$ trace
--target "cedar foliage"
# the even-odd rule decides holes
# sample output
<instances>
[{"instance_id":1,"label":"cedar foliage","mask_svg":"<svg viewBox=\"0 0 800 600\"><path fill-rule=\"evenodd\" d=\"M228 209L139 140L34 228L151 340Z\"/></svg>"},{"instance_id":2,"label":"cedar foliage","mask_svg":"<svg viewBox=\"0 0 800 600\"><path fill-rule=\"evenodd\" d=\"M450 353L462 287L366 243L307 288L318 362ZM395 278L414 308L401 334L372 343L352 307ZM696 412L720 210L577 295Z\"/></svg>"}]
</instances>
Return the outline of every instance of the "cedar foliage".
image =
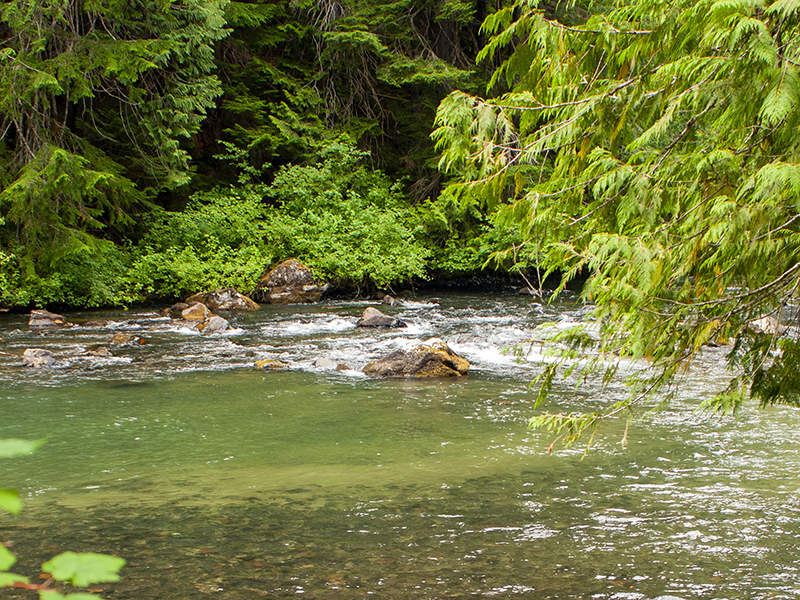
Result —
<instances>
[{"instance_id":1,"label":"cedar foliage","mask_svg":"<svg viewBox=\"0 0 800 600\"><path fill-rule=\"evenodd\" d=\"M591 6L583 23L556 18L534 0L522 0L488 17L483 30L492 37L478 58L489 61L507 52L490 83L489 90L505 87L506 92L485 98L456 90L440 104L434 137L441 152L440 168L453 177L450 194L480 199L484 207L498 206L497 219L519 231L520 245L494 255L499 261L527 247L529 264L549 273L563 271L562 286L580 273L589 276L582 295L597 306L600 354L648 359L653 367L633 380L631 397L588 416L543 415L534 421L571 441L611 416L624 414L673 380L707 342L733 342L727 358L735 371L728 388L706 404L714 410L733 411L749 393L760 402L800 405L800 378L793 367L798 359L796 303L800 252L800 73L800 2L789 0L618 1L607 7ZM764 316L777 317L783 327L759 334L747 323ZM553 365L542 376L545 393L558 368ZM610 363L597 360L587 370Z\"/></svg>"}]
</instances>

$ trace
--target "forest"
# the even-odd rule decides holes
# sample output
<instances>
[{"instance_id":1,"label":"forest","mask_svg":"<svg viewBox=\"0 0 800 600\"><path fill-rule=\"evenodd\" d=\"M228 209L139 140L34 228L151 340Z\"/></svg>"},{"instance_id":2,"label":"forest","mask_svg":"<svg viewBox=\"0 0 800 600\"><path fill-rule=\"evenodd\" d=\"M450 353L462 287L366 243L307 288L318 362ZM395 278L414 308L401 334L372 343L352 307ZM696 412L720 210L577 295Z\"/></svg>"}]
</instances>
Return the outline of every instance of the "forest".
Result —
<instances>
[{"instance_id":1,"label":"forest","mask_svg":"<svg viewBox=\"0 0 800 600\"><path fill-rule=\"evenodd\" d=\"M264 0L253 2L189 1L75 2L7 2L2 9L1 132L2 275L0 293L5 306L57 305L71 307L110 306L178 298L224 285L251 291L267 267L294 256L347 293L480 271L492 250L512 234L491 224L488 207L447 197L431 134L439 101L456 88L476 92L485 88L491 69L475 62L485 36L480 29L483 18L503 5L457 0L362 2Z\"/></svg>"},{"instance_id":2,"label":"forest","mask_svg":"<svg viewBox=\"0 0 800 600\"><path fill-rule=\"evenodd\" d=\"M584 300L596 306L602 352L648 359L660 368L633 394L645 396L672 379L706 344L732 344L728 359L738 374L710 407L727 413L750 394L763 403L798 403L800 346L794 333L800 252L799 1L742 0L577 2L430 0L263 0L248 2L213 0L16 0L2 4L0 62L0 217L0 299L5 307L101 307L170 300L226 285L249 292L269 266L294 256L344 293L362 293L420 282L516 272L538 290L549 276L556 293L579 277ZM578 349L586 336L578 330L559 340ZM555 363L543 374L543 391L561 369Z\"/></svg>"}]
</instances>

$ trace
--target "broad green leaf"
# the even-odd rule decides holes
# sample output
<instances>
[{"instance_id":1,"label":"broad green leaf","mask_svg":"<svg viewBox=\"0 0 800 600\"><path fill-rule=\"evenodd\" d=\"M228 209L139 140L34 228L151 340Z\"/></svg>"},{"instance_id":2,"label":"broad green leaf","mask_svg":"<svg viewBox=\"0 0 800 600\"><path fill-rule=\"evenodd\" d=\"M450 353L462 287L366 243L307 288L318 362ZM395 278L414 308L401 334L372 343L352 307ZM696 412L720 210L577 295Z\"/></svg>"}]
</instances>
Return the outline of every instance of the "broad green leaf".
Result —
<instances>
[{"instance_id":1,"label":"broad green leaf","mask_svg":"<svg viewBox=\"0 0 800 600\"><path fill-rule=\"evenodd\" d=\"M35 440L7 439L0 439L0 458L6 458L29 454L37 449L47 441L44 439Z\"/></svg>"},{"instance_id":2,"label":"broad green leaf","mask_svg":"<svg viewBox=\"0 0 800 600\"><path fill-rule=\"evenodd\" d=\"M124 559L101 554L64 552L43 564L43 569L51 573L55 579L62 581L70 581L74 585L82 587L93 583L119 581L118 572L125 563Z\"/></svg>"},{"instance_id":3,"label":"broad green leaf","mask_svg":"<svg viewBox=\"0 0 800 600\"><path fill-rule=\"evenodd\" d=\"M12 573L0 572L0 587L10 586L18 582L25 583L30 582L28 578L18 575Z\"/></svg>"},{"instance_id":4,"label":"broad green leaf","mask_svg":"<svg viewBox=\"0 0 800 600\"><path fill-rule=\"evenodd\" d=\"M6 571L13 566L17 559L7 548L0 543L0 571Z\"/></svg>"},{"instance_id":5,"label":"broad green leaf","mask_svg":"<svg viewBox=\"0 0 800 600\"><path fill-rule=\"evenodd\" d=\"M22 504L15 490L0 489L0 509L2 509L13 514L18 514L21 508Z\"/></svg>"}]
</instances>

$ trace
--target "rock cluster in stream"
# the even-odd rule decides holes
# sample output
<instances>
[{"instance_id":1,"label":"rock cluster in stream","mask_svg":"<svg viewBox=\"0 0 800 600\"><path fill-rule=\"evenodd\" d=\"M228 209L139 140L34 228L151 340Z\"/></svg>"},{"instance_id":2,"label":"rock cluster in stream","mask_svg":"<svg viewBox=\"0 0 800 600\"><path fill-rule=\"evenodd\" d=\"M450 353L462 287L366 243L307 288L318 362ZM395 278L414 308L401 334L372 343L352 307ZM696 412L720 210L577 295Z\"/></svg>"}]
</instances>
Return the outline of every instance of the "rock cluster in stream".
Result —
<instances>
[{"instance_id":1,"label":"rock cluster in stream","mask_svg":"<svg viewBox=\"0 0 800 600\"><path fill-rule=\"evenodd\" d=\"M470 365L466 359L458 355L442 339L433 338L406 349L397 351L369 363L362 370L369 377L460 377L468 374ZM256 302L231 287L196 294L163 310L161 314L207 335L222 333L230 329L230 322L216 312L252 311L260 308ZM262 281L267 283L261 289L271 303L281 296L284 300L309 301L313 298L319 299L323 291L310 273L299 261L286 261L271 271ZM388 315L373 307L367 307L356 323L357 328L388 329L407 328L406 322L394 316ZM64 316L42 310L35 310L30 313L29 325L31 329L42 330L78 326L67 322ZM21 358L24 367L43 368L58 366L58 357L48 350L40 348L28 348ZM135 347L145 343L145 339L136 333L116 331L107 343L112 348ZM333 372L354 368L329 357L318 357L313 364L315 371ZM266 358L255 362L256 367L264 371L283 371L291 369L292 365L282 360ZM113 353L105 345L84 350L83 355L94 357L114 357ZM89 321L80 327L106 328L116 326L112 321ZM391 296L385 294L381 299L384 306L391 307L398 306L402 302ZM295 286L295 297L289 294L290 283Z\"/></svg>"},{"instance_id":2,"label":"rock cluster in stream","mask_svg":"<svg viewBox=\"0 0 800 600\"><path fill-rule=\"evenodd\" d=\"M249 297L232 288L226 288L207 292L199 293L189 297L185 302L179 302L162 311L162 316L178 319L191 323L194 328L205 334L222 333L230 327L229 321L214 312L239 312L259 310L260 306Z\"/></svg>"}]
</instances>

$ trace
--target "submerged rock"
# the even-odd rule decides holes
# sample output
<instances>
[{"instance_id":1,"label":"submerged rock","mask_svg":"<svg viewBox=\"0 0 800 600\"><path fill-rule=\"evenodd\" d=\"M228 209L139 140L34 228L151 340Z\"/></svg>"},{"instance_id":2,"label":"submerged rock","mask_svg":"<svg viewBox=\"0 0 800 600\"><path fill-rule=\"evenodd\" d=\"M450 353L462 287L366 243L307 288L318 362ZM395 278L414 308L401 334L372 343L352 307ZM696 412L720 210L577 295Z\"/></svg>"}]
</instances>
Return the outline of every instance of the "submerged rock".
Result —
<instances>
[{"instance_id":1,"label":"submerged rock","mask_svg":"<svg viewBox=\"0 0 800 600\"><path fill-rule=\"evenodd\" d=\"M26 349L23 354L23 367L38 368L49 367L55 364L56 360L54 355L51 351L43 349Z\"/></svg>"},{"instance_id":2,"label":"submerged rock","mask_svg":"<svg viewBox=\"0 0 800 600\"><path fill-rule=\"evenodd\" d=\"M403 303L400 300L388 294L385 294L382 299L382 304L394 307L399 306Z\"/></svg>"},{"instance_id":3,"label":"submerged rock","mask_svg":"<svg viewBox=\"0 0 800 600\"><path fill-rule=\"evenodd\" d=\"M444 341L438 338L432 338L410 349L397 351L370 363L363 370L366 375L376 377L440 377L463 376L468 374L470 364L467 360L453 352Z\"/></svg>"},{"instance_id":4,"label":"submerged rock","mask_svg":"<svg viewBox=\"0 0 800 600\"><path fill-rule=\"evenodd\" d=\"M407 327L407 324L398 318L389 316L372 307L367 307L361 317L356 324L357 327L377 327L398 328Z\"/></svg>"},{"instance_id":5,"label":"submerged rock","mask_svg":"<svg viewBox=\"0 0 800 600\"><path fill-rule=\"evenodd\" d=\"M108 348L104 347L98 347L96 348L89 349L86 351L86 355L97 357L112 357L113 355Z\"/></svg>"},{"instance_id":6,"label":"submerged rock","mask_svg":"<svg viewBox=\"0 0 800 600\"><path fill-rule=\"evenodd\" d=\"M212 292L196 294L187 299L186 303L190 305L195 302L203 303L212 311L220 311L224 312L235 311L252 311L257 310L261 307L254 301L234 288L226 288L212 291Z\"/></svg>"},{"instance_id":7,"label":"submerged rock","mask_svg":"<svg viewBox=\"0 0 800 600\"><path fill-rule=\"evenodd\" d=\"M92 321L87 321L81 324L82 327L89 328L105 328L110 326L114 322L106 320L90 320Z\"/></svg>"},{"instance_id":8,"label":"submerged rock","mask_svg":"<svg viewBox=\"0 0 800 600\"><path fill-rule=\"evenodd\" d=\"M144 340L140 337L134 334L128 333L118 332L113 335L111 339L111 343L121 345L140 345L144 344Z\"/></svg>"},{"instance_id":9,"label":"submerged rock","mask_svg":"<svg viewBox=\"0 0 800 600\"><path fill-rule=\"evenodd\" d=\"M335 361L327 357L321 357L316 359L314 363L314 367L319 370L324 371L340 371L348 369L347 365L342 364Z\"/></svg>"},{"instance_id":10,"label":"submerged rock","mask_svg":"<svg viewBox=\"0 0 800 600\"><path fill-rule=\"evenodd\" d=\"M254 298L260 301L276 304L291 304L319 302L329 288L330 284L316 280L311 270L298 259L290 259L281 263L271 270L263 277L253 293Z\"/></svg>"},{"instance_id":11,"label":"submerged rock","mask_svg":"<svg viewBox=\"0 0 800 600\"><path fill-rule=\"evenodd\" d=\"M264 359L262 360L257 360L255 363L256 367L265 371L282 371L291 369L288 363L274 359Z\"/></svg>"},{"instance_id":12,"label":"submerged rock","mask_svg":"<svg viewBox=\"0 0 800 600\"><path fill-rule=\"evenodd\" d=\"M189 308L189 304L182 302L178 302L169 307L162 310L160 315L163 317L169 317L175 319L181 318L181 314L183 310Z\"/></svg>"},{"instance_id":13,"label":"submerged rock","mask_svg":"<svg viewBox=\"0 0 800 600\"><path fill-rule=\"evenodd\" d=\"M66 326L67 322L64 316L44 310L34 310L30 312L29 323L29 327L34 328L54 328Z\"/></svg>"}]
</instances>

